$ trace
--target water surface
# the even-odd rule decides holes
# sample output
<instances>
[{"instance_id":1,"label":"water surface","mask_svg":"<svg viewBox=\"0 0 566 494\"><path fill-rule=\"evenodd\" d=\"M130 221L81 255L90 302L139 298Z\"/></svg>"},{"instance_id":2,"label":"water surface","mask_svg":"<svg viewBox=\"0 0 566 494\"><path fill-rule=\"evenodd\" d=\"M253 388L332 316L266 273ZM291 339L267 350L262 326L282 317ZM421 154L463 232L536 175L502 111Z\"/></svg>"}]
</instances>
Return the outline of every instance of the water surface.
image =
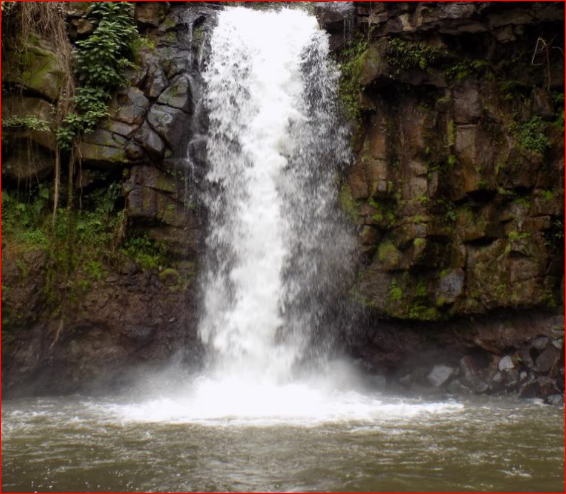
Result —
<instances>
[{"instance_id":1,"label":"water surface","mask_svg":"<svg viewBox=\"0 0 566 494\"><path fill-rule=\"evenodd\" d=\"M293 411L277 416L272 412L237 418L229 414L205 417L182 411L182 401L171 400L132 402L122 399L94 400L80 397L5 401L2 407L2 492L559 492L564 491L564 410L541 405L536 402L520 402L509 399L474 399L438 403L396 398L349 396L363 411L348 417L347 397L332 412L314 417L293 415ZM157 402L164 408L156 415Z\"/></svg>"}]
</instances>

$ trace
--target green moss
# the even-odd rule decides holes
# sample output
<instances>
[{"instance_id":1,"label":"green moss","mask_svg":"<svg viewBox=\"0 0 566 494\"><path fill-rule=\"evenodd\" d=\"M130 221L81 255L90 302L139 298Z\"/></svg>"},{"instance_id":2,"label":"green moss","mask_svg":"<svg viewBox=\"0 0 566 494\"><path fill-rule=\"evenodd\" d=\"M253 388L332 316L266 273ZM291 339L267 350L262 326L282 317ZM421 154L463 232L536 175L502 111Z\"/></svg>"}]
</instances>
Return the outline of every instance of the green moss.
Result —
<instances>
[{"instance_id":1,"label":"green moss","mask_svg":"<svg viewBox=\"0 0 566 494\"><path fill-rule=\"evenodd\" d=\"M554 194L552 191L548 190L542 190L540 191L543 198L548 201L552 201L554 198Z\"/></svg>"},{"instance_id":2,"label":"green moss","mask_svg":"<svg viewBox=\"0 0 566 494\"><path fill-rule=\"evenodd\" d=\"M419 280L419 281L415 290L415 295L416 297L425 298L428 296L428 292L426 284L424 280Z\"/></svg>"},{"instance_id":3,"label":"green moss","mask_svg":"<svg viewBox=\"0 0 566 494\"><path fill-rule=\"evenodd\" d=\"M510 241L514 241L523 240L528 238L532 235L530 233L526 232L511 231L508 235L509 242Z\"/></svg>"},{"instance_id":4,"label":"green moss","mask_svg":"<svg viewBox=\"0 0 566 494\"><path fill-rule=\"evenodd\" d=\"M340 66L341 74L338 93L345 115L347 119L356 120L360 117L361 112L360 105L360 94L362 89L360 81L361 74L363 69L368 49L368 44L365 37L359 38L350 43L348 47L343 50L340 56Z\"/></svg>"},{"instance_id":5,"label":"green moss","mask_svg":"<svg viewBox=\"0 0 566 494\"><path fill-rule=\"evenodd\" d=\"M340 188L339 195L339 201L342 209L348 216L352 222L357 222L359 217L359 205L357 201L353 198L350 186L345 184Z\"/></svg>"},{"instance_id":6,"label":"green moss","mask_svg":"<svg viewBox=\"0 0 566 494\"><path fill-rule=\"evenodd\" d=\"M450 119L448 123L448 146L453 149L455 142L455 124L454 120ZM455 163L455 158L454 161Z\"/></svg>"},{"instance_id":7,"label":"green moss","mask_svg":"<svg viewBox=\"0 0 566 494\"><path fill-rule=\"evenodd\" d=\"M422 238L415 238L413 242L414 247L419 248L423 247L427 244L426 239Z\"/></svg>"},{"instance_id":8,"label":"green moss","mask_svg":"<svg viewBox=\"0 0 566 494\"><path fill-rule=\"evenodd\" d=\"M409 319L425 321L436 321L442 319L442 315L441 314L436 307L428 307L419 304L415 304L409 307L408 314L407 314Z\"/></svg>"},{"instance_id":9,"label":"green moss","mask_svg":"<svg viewBox=\"0 0 566 494\"><path fill-rule=\"evenodd\" d=\"M394 246L392 242L388 241L384 241L379 245L377 253L377 257L379 262L387 266L392 267L398 266L401 260L401 254L399 250Z\"/></svg>"},{"instance_id":10,"label":"green moss","mask_svg":"<svg viewBox=\"0 0 566 494\"><path fill-rule=\"evenodd\" d=\"M391 302L399 302L403 297L403 291L401 287L398 284L397 280L393 279L390 284L388 292L388 297Z\"/></svg>"}]
</instances>

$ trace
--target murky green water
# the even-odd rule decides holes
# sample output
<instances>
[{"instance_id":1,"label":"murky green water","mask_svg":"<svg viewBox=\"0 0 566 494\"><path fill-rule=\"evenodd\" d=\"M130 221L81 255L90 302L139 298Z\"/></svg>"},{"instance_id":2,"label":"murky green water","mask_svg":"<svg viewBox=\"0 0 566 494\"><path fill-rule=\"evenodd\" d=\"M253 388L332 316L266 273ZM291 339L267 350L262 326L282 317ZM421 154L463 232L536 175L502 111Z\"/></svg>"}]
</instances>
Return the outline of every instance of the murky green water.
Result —
<instances>
[{"instance_id":1,"label":"murky green water","mask_svg":"<svg viewBox=\"0 0 566 494\"><path fill-rule=\"evenodd\" d=\"M486 399L432 404L413 400L384 399L382 413L350 419L329 416L320 421L301 420L273 423L256 418L243 422L229 418L196 422L132 418L127 404L108 400L67 398L6 401L2 404L2 492L564 492L564 410L529 402Z\"/></svg>"}]
</instances>

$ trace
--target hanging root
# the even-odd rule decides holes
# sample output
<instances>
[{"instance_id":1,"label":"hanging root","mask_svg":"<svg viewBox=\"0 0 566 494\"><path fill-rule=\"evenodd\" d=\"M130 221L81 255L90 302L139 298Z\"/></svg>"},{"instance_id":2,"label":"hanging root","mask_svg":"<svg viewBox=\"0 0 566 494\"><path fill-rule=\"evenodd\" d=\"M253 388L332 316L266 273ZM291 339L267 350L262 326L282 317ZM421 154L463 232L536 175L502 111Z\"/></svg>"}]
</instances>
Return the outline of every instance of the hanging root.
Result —
<instances>
[{"instance_id":1,"label":"hanging root","mask_svg":"<svg viewBox=\"0 0 566 494\"><path fill-rule=\"evenodd\" d=\"M15 40L20 42L18 47L25 49L25 41L33 35L48 40L62 63L64 70L61 93L55 108L55 131L61 126L66 116L73 111L73 100L75 92L75 87L73 73L73 49L68 37L65 19L64 2L60 1L45 2L31 1L18 2L10 12L10 29ZM60 201L61 161L61 151L57 149L54 162L55 174L55 179L52 223L55 224L58 206Z\"/></svg>"}]
</instances>

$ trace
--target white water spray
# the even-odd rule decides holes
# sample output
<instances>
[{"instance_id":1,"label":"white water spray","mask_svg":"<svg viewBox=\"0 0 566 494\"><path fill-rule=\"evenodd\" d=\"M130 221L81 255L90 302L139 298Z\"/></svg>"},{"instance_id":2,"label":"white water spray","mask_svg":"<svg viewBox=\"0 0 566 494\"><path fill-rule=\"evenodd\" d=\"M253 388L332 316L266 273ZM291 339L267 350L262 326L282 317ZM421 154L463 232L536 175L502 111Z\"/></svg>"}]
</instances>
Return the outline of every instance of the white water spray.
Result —
<instances>
[{"instance_id":1,"label":"white water spray","mask_svg":"<svg viewBox=\"0 0 566 494\"><path fill-rule=\"evenodd\" d=\"M286 424L313 426L331 422L378 422L460 410L460 405L388 399L364 392L356 375L347 364L330 360L328 350L334 333L345 329L345 312L339 301L347 297L345 290L353 268L351 260L355 242L336 203L338 193L334 177L349 158L346 133L337 116L336 95L338 72L329 59L327 35L319 29L314 18L298 10L262 12L241 8L222 10L212 37L209 65L204 75L210 123L208 142L208 185L205 201L209 214L202 316L199 329L210 359L203 375L185 380L177 370L144 384L149 400L111 409L127 420L146 422L190 423L215 426L238 425L268 426Z\"/></svg>"},{"instance_id":2,"label":"white water spray","mask_svg":"<svg viewBox=\"0 0 566 494\"><path fill-rule=\"evenodd\" d=\"M349 158L346 137L336 117L335 104L336 70L328 62L328 42L326 34L319 29L314 18L301 11L259 12L247 9L229 9L221 13L211 41L210 63L204 75L208 90L207 101L210 117L208 149L210 191L206 200L210 215L210 232L207 240L208 270L205 286L204 316L200 326L201 335L214 357L213 367L220 374L281 382L291 379L292 366L305 357L304 353L335 289L348 271L352 240L340 222L335 200L337 192L331 178L337 166Z\"/></svg>"}]
</instances>

